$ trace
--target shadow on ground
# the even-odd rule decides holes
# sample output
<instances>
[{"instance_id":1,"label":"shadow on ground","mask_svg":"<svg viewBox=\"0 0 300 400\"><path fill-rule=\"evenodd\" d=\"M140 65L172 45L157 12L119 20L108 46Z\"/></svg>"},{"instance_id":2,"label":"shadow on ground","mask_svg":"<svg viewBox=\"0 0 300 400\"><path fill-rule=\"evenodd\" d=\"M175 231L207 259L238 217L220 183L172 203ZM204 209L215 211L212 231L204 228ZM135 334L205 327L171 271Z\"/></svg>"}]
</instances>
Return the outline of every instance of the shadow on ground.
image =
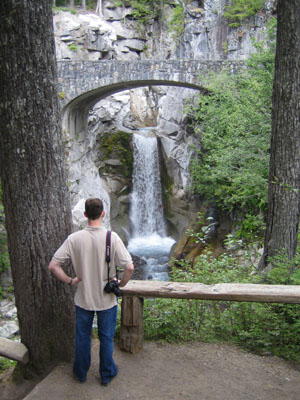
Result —
<instances>
[{"instance_id":1,"label":"shadow on ground","mask_svg":"<svg viewBox=\"0 0 300 400\"><path fill-rule=\"evenodd\" d=\"M180 345L162 344L155 342L146 342L142 351L135 356L121 351L115 345L115 359L119 367L119 374L108 387L101 386L98 374L98 342L93 340L92 364L87 381L82 384L76 382L72 376L72 364L60 364L25 397L14 397L9 391L9 381L1 385L1 400L16 400L20 399L33 400L99 400L159 400L164 399L175 400L179 399L210 400L299 400L300 386L300 372L296 366L275 357L263 357L251 354L233 346L216 344L192 343Z\"/></svg>"}]
</instances>

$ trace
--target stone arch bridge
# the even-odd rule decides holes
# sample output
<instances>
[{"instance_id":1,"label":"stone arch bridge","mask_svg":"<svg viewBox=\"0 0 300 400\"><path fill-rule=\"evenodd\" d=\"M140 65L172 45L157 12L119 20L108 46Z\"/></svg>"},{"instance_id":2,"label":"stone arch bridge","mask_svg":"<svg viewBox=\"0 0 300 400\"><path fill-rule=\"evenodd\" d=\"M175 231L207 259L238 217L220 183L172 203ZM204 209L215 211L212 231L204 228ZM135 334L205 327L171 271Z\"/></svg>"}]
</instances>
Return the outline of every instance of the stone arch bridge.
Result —
<instances>
[{"instance_id":1,"label":"stone arch bridge","mask_svg":"<svg viewBox=\"0 0 300 400\"><path fill-rule=\"evenodd\" d=\"M203 78L208 71L218 71L224 67L228 67L233 73L244 64L240 62L216 61L184 60L169 60L159 61L153 60L131 61L122 61L109 60L105 61L58 61L58 70L59 96L61 100L63 120L63 124L64 128L75 133L79 132L86 129L88 111L100 100L110 95L125 90L145 86L176 86L190 88L198 90L206 91Z\"/></svg>"}]
</instances>

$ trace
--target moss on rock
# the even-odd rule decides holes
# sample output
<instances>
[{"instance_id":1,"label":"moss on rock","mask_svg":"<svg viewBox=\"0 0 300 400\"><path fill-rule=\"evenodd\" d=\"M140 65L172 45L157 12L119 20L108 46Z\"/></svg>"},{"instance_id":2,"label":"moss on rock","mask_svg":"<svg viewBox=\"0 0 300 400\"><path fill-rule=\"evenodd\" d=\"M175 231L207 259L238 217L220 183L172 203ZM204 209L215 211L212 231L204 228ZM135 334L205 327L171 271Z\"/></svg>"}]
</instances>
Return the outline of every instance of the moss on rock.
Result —
<instances>
[{"instance_id":1,"label":"moss on rock","mask_svg":"<svg viewBox=\"0 0 300 400\"><path fill-rule=\"evenodd\" d=\"M122 176L131 181L133 168L132 136L132 134L126 132L120 131L110 131L112 132L107 132L102 135L99 141L100 153L100 161L104 162L110 159L115 159L120 161L119 165L115 164L116 165L106 164L105 167L105 173L111 173L118 174Z\"/></svg>"}]
</instances>

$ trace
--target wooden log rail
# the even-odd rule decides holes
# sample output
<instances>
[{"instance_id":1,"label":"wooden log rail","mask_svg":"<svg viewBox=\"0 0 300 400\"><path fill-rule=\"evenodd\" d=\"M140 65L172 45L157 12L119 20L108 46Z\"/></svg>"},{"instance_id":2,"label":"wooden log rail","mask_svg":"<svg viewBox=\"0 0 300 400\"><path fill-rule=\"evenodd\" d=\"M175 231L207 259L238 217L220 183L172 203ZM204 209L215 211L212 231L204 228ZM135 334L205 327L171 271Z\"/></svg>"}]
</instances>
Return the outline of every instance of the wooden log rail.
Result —
<instances>
[{"instance_id":1,"label":"wooden log rail","mask_svg":"<svg viewBox=\"0 0 300 400\"><path fill-rule=\"evenodd\" d=\"M28 363L29 359L29 354L28 350L24 344L11 340L6 338L0 337L0 356L6 357L6 358L18 361L24 364Z\"/></svg>"},{"instance_id":2,"label":"wooden log rail","mask_svg":"<svg viewBox=\"0 0 300 400\"><path fill-rule=\"evenodd\" d=\"M206 285L199 283L167 282L157 281L131 281L122 289L123 295L121 310L120 348L125 351L135 353L142 349L143 341L143 298L147 297L154 298L167 298L230 301L247 302L259 302L300 304L300 285L274 285L252 284L226 283L211 285Z\"/></svg>"}]
</instances>

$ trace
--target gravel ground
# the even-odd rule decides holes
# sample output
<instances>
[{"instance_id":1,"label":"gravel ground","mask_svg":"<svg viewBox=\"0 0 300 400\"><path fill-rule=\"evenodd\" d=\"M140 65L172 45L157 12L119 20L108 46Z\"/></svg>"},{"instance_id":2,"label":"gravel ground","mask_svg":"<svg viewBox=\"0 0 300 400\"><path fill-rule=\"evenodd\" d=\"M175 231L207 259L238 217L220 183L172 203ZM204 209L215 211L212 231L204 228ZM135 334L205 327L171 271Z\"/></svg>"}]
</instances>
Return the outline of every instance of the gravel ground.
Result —
<instances>
[{"instance_id":1,"label":"gravel ground","mask_svg":"<svg viewBox=\"0 0 300 400\"><path fill-rule=\"evenodd\" d=\"M82 384L75 382L72 376L72 364L60 364L26 396L30 387L30 382L13 384L7 376L2 381L0 387L0 400L17 400L21 399L32 400L97 400L159 400L163 399L178 400L282 400L300 400L300 364L292 364L275 357L262 357L248 353L234 346L215 344L209 344L198 342L179 345L163 344L156 342L146 342L143 349L140 353L133 355L120 351L116 344L115 351L115 359L119 367L119 374L108 387L101 387L98 375L98 343L95 339L93 343L93 362L86 382Z\"/></svg>"}]
</instances>

